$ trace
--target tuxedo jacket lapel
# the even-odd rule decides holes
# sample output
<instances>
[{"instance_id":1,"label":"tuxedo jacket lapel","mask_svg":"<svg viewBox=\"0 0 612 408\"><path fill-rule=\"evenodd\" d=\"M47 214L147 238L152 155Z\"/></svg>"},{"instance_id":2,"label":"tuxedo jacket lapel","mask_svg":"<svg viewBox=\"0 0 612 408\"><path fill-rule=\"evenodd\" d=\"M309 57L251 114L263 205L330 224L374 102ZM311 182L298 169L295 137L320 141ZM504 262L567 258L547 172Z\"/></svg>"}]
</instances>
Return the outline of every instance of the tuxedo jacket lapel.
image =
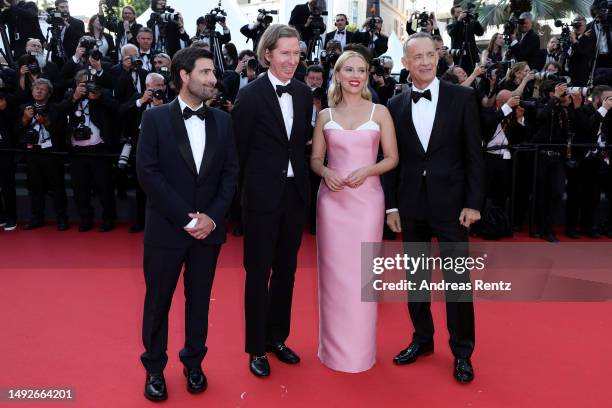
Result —
<instances>
[{"instance_id":1,"label":"tuxedo jacket lapel","mask_svg":"<svg viewBox=\"0 0 612 408\"><path fill-rule=\"evenodd\" d=\"M440 81L438 98L435 117L428 145L427 152L433 152L434 149L438 147L442 140L446 122L446 119L449 112L445 112L444 110L451 106L452 90L444 81Z\"/></svg>"},{"instance_id":2,"label":"tuxedo jacket lapel","mask_svg":"<svg viewBox=\"0 0 612 408\"><path fill-rule=\"evenodd\" d=\"M279 127L279 132L273 132L278 136L281 141L286 142L288 141L288 137L278 97L267 75L261 85L263 98L267 102L270 107L272 112L278 123ZM294 108L295 106L295 96L294 99Z\"/></svg>"},{"instance_id":3,"label":"tuxedo jacket lapel","mask_svg":"<svg viewBox=\"0 0 612 408\"><path fill-rule=\"evenodd\" d=\"M202 180L206 175L207 171L210 167L212 159L216 151L218 144L218 139L217 126L215 116L211 110L212 109L208 109L207 115L205 121L206 138L205 141L205 148L200 167L200 171L198 175L198 180Z\"/></svg>"},{"instance_id":4,"label":"tuxedo jacket lapel","mask_svg":"<svg viewBox=\"0 0 612 408\"><path fill-rule=\"evenodd\" d=\"M424 155L425 151L421 142L418 136L412 117L412 108L411 89L409 86L404 93L404 98L403 111L401 116L403 123L403 128L407 134L408 140L420 153Z\"/></svg>"},{"instance_id":5,"label":"tuxedo jacket lapel","mask_svg":"<svg viewBox=\"0 0 612 408\"><path fill-rule=\"evenodd\" d=\"M302 105L300 98L295 94L297 92L294 92L294 95L292 95L293 117L294 115L293 123L291 131L291 140L294 140L294 136L296 132L296 130L300 124L298 122L298 126L296 126L296 119L301 112L305 109ZM283 124L283 128L285 128L284 125L284 121ZM290 81L293 83L294 80Z\"/></svg>"},{"instance_id":6,"label":"tuxedo jacket lapel","mask_svg":"<svg viewBox=\"0 0 612 408\"><path fill-rule=\"evenodd\" d=\"M169 105L169 108L171 112L171 121L174 132L174 137L176 138L179 151L181 155L194 175L197 176L197 171L187 132L178 100L176 97Z\"/></svg>"}]
</instances>

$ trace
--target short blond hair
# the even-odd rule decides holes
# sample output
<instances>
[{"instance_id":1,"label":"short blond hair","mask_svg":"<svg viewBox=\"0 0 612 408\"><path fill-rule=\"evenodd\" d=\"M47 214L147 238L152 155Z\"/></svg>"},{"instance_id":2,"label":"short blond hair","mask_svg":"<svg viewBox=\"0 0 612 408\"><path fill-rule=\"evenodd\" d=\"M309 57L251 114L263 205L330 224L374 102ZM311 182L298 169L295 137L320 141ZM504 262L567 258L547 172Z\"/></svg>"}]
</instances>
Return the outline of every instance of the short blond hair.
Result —
<instances>
[{"instance_id":1,"label":"short blond hair","mask_svg":"<svg viewBox=\"0 0 612 408\"><path fill-rule=\"evenodd\" d=\"M328 103L330 107L334 107L343 101L343 93L340 82L337 79L337 74L348 59L356 57L362 60L366 67L366 73L369 72L369 64L363 55L354 51L345 51L339 57L334 66L333 79L328 91ZM369 81L369 75L366 75L366 81L361 93L361 98L371 101L372 97L368 87Z\"/></svg>"},{"instance_id":2,"label":"short blond hair","mask_svg":"<svg viewBox=\"0 0 612 408\"><path fill-rule=\"evenodd\" d=\"M266 50L272 51L277 47L277 43L280 38L296 38L300 40L299 32L293 27L283 24L271 24L265 31L260 38L257 49L257 56L260 64L264 67L269 67L269 64L265 57Z\"/></svg>"}]
</instances>

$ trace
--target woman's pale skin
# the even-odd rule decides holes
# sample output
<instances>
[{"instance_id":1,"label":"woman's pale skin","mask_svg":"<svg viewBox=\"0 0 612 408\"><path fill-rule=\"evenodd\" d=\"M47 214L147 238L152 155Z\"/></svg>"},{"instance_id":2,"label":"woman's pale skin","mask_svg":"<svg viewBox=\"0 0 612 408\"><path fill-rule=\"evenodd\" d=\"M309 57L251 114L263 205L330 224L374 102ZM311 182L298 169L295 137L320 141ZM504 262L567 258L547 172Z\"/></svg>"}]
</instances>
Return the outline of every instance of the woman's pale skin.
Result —
<instances>
[{"instance_id":1,"label":"woman's pale skin","mask_svg":"<svg viewBox=\"0 0 612 408\"><path fill-rule=\"evenodd\" d=\"M332 169L324 166L324 160L326 152L326 144L323 132L323 127L330 119L329 109L322 110L318 115L314 131L312 154L310 163L313 171L322 178L331 191L341 191L344 187L359 188L369 176L378 176L389 171L397 166L398 162L397 144L393 122L389 112L386 107L377 104L372 120L379 125L381 134L381 143L384 159L377 163L356 169L343 179ZM372 103L361 97L361 93L367 82L368 72L365 62L360 58L354 57L348 59L336 74L336 80L340 82L343 95L343 100L334 108L333 115L334 120L345 130L354 130L368 121L372 108Z\"/></svg>"}]
</instances>

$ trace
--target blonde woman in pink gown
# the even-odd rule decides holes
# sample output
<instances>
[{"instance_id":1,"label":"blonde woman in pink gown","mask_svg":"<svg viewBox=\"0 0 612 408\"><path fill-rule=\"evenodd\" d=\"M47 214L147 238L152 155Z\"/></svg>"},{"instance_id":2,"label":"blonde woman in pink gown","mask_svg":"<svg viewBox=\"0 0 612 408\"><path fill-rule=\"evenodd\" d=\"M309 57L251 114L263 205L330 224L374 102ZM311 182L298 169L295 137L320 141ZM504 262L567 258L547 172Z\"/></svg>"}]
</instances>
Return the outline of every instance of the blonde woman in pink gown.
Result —
<instances>
[{"instance_id":1,"label":"blonde woman in pink gown","mask_svg":"<svg viewBox=\"0 0 612 408\"><path fill-rule=\"evenodd\" d=\"M341 55L335 65L333 79L328 96L330 108L319 112L314 132L311 165L313 171L322 177L317 200L317 237L319 292L319 358L326 366L335 370L354 373L368 370L376 362L376 337L377 303L361 301L361 277L360 256L361 242L381 242L385 216L384 195L379 176L395 167L399 161L392 118L385 106L373 104L367 87L369 68L364 58L356 52L348 51ZM384 159L377 163L378 147L382 146ZM323 162L327 154L327 166Z\"/></svg>"}]
</instances>

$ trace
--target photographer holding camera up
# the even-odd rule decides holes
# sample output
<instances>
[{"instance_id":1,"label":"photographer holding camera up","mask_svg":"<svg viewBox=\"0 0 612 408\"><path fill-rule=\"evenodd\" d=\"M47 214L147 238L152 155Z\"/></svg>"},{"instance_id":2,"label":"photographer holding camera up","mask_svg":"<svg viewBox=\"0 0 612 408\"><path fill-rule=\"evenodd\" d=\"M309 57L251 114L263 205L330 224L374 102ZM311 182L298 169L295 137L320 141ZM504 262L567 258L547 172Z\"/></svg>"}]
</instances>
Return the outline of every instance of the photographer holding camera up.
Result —
<instances>
[{"instance_id":1,"label":"photographer holding camera up","mask_svg":"<svg viewBox=\"0 0 612 408\"><path fill-rule=\"evenodd\" d=\"M249 50L242 50L238 56L238 62L235 70L225 72L223 80L223 86L225 90L225 95L227 99L233 103L234 102L239 90L255 79L256 79L259 66L254 52Z\"/></svg>"},{"instance_id":2,"label":"photographer holding camera up","mask_svg":"<svg viewBox=\"0 0 612 408\"><path fill-rule=\"evenodd\" d=\"M0 9L4 8L0 14L0 22L4 22L7 25L10 42L10 48L13 52L14 59L18 59L21 55L25 54L25 47L28 40L34 38L44 42L45 38L40 28L38 20L38 9L36 3L32 1L16 0L1 0Z\"/></svg>"},{"instance_id":3,"label":"photographer holding camera up","mask_svg":"<svg viewBox=\"0 0 612 408\"><path fill-rule=\"evenodd\" d=\"M85 232L93 229L94 210L91 204L91 197L92 187L95 187L102 206L102 216L103 222L98 231L107 232L113 229L116 216L112 175L112 160L101 155L111 153L116 144L114 139L117 107L115 102L110 96L110 92L105 92L95 81L95 76L86 70L81 70L74 77L74 88L69 89L64 100L58 106L58 115L64 115L68 117L67 136L67 142L73 153L70 157L70 169L75 201L81 221L78 232Z\"/></svg>"},{"instance_id":4,"label":"photographer holding camera up","mask_svg":"<svg viewBox=\"0 0 612 408\"><path fill-rule=\"evenodd\" d=\"M483 36L484 30L478 19L478 14L474 13L475 7L473 3L468 3L468 8L465 12L461 5L452 6L450 13L453 19L452 23L448 24L446 28L448 33L451 38L451 54L454 58L455 64L459 65L469 74L473 71L475 64L480 60L478 48L476 44L475 36Z\"/></svg>"},{"instance_id":5,"label":"photographer holding camera up","mask_svg":"<svg viewBox=\"0 0 612 408\"><path fill-rule=\"evenodd\" d=\"M417 23L417 28L421 31L427 32L431 35L440 35L440 32L434 12L428 13L426 11L420 12L415 11L410 15L406 24L406 31L409 36L417 32L413 27L413 21L416 17Z\"/></svg>"},{"instance_id":6,"label":"photographer holding camera up","mask_svg":"<svg viewBox=\"0 0 612 408\"><path fill-rule=\"evenodd\" d=\"M258 43L261 36L273 21L273 17L270 15L278 15L278 10L271 10L259 9L258 12L259 13L254 23L248 24L241 27L240 31L247 39L251 39L253 43L253 52L256 52Z\"/></svg>"},{"instance_id":7,"label":"photographer holding camera up","mask_svg":"<svg viewBox=\"0 0 612 408\"><path fill-rule=\"evenodd\" d=\"M520 14L518 21L518 33L513 33L510 37L511 41L510 46L510 52L513 58L517 61L526 61L530 67L539 71L542 67L542 62L540 56L540 42L538 34L533 31L533 18L532 14L528 12Z\"/></svg>"},{"instance_id":8,"label":"photographer holding camera up","mask_svg":"<svg viewBox=\"0 0 612 408\"><path fill-rule=\"evenodd\" d=\"M166 6L166 0L151 0L151 8L152 12L146 26L151 29L154 35L153 44L153 49L157 52L162 52L172 56L179 50L186 47L190 44L190 39L184 28L183 16L170 7Z\"/></svg>"},{"instance_id":9,"label":"photographer holding camera up","mask_svg":"<svg viewBox=\"0 0 612 408\"><path fill-rule=\"evenodd\" d=\"M586 19L582 16L577 16L572 23L573 31L570 32L570 41L571 45L568 52L569 56L568 63L568 73L572 80L572 85L582 87L587 86L589 78L592 59L595 52L596 42L592 30L587 30Z\"/></svg>"},{"instance_id":10,"label":"photographer holding camera up","mask_svg":"<svg viewBox=\"0 0 612 408\"><path fill-rule=\"evenodd\" d=\"M63 137L64 127L62 121L62 115L58 114L57 105L48 102L53 90L51 82L45 79L36 79L32 85L32 93L33 103L26 105L22 108L21 120L18 124L17 129L20 145L32 152L25 155L28 188L31 200L31 219L24 227L25 230L30 230L44 226L44 214L46 193L49 189L52 193L58 230L63 231L68 228L66 208L67 202L64 181L64 165L62 157L44 153L65 151L65 142Z\"/></svg>"},{"instance_id":11,"label":"photographer holding camera up","mask_svg":"<svg viewBox=\"0 0 612 408\"><path fill-rule=\"evenodd\" d=\"M369 48L373 58L375 58L385 53L388 48L388 37L381 33L383 21L382 17L378 16L367 17L362 27L362 31L358 33L355 42L358 42Z\"/></svg>"},{"instance_id":12,"label":"photographer holding camera up","mask_svg":"<svg viewBox=\"0 0 612 408\"><path fill-rule=\"evenodd\" d=\"M101 53L98 49L97 41L91 36L84 35L79 41L72 58L66 61L62 68L60 73L62 89L67 89L71 87L73 83L73 79L77 72L84 70L91 72L95 78L96 83L105 88L113 89L114 79L112 72L112 65L108 62L103 62Z\"/></svg>"},{"instance_id":13,"label":"photographer holding camera up","mask_svg":"<svg viewBox=\"0 0 612 408\"><path fill-rule=\"evenodd\" d=\"M55 10L51 12L50 21L53 37L50 43L54 44L51 49L52 51L52 59L59 67L63 66L64 62L74 55L80 39L85 33L85 27L82 21L70 16L68 0L56 0L55 5Z\"/></svg>"}]
</instances>

